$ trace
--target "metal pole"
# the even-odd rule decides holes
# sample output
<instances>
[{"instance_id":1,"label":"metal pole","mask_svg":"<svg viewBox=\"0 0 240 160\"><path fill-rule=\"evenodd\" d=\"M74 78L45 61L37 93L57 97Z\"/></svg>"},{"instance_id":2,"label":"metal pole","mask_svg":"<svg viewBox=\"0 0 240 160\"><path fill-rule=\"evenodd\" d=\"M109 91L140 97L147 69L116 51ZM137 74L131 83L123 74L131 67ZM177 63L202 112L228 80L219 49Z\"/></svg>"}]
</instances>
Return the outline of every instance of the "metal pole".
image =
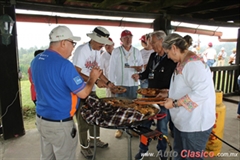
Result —
<instances>
[{"instance_id":1,"label":"metal pole","mask_svg":"<svg viewBox=\"0 0 240 160\"><path fill-rule=\"evenodd\" d=\"M128 135L128 160L132 160L132 155L131 144L131 140L132 136L129 131L129 129L126 130L126 131Z\"/></svg>"},{"instance_id":2,"label":"metal pole","mask_svg":"<svg viewBox=\"0 0 240 160\"><path fill-rule=\"evenodd\" d=\"M96 152L97 145L96 144L96 125L94 125L94 147L93 156L92 160L95 160Z\"/></svg>"}]
</instances>

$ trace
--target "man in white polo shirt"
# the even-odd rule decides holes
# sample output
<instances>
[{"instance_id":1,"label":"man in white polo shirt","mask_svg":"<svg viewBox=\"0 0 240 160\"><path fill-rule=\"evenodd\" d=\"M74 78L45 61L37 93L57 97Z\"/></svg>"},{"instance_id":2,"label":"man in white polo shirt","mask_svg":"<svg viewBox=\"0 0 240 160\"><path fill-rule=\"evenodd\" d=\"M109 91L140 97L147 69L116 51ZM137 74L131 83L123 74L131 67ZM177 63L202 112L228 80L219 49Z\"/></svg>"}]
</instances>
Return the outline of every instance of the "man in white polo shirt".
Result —
<instances>
[{"instance_id":1,"label":"man in white polo shirt","mask_svg":"<svg viewBox=\"0 0 240 160\"><path fill-rule=\"evenodd\" d=\"M142 71L143 63L142 57L140 51L136 48L132 46L132 33L128 30L124 30L123 32L122 30L120 41L121 39L122 45L119 47L115 48L112 52L111 59L110 57L109 73L109 77L110 81L114 82L115 85L120 86L121 86L127 89L127 91L123 93L119 94L116 94L116 97L126 97L132 99L138 98L137 97L137 91L139 82L134 80L132 77L133 74ZM122 135L122 131L118 130L115 134L115 138L120 138Z\"/></svg>"},{"instance_id":2,"label":"man in white polo shirt","mask_svg":"<svg viewBox=\"0 0 240 160\"><path fill-rule=\"evenodd\" d=\"M79 74L83 77L84 81L87 82L89 74L94 67L99 67L100 65L100 52L102 48L105 44L109 44L110 45L114 43L108 39L109 35L109 32L104 28L99 26L94 29L92 33L89 33L86 35L92 39L87 43L81 45L77 47L73 55L72 61ZM78 109L76 113L76 115L78 123L78 127L81 149L81 153L87 158L91 158L93 157L93 153L90 147L93 147L94 135L93 129L93 125L89 125L82 117L80 111L80 109ZM98 87L102 88L103 87L110 87L115 86L103 75L101 75L97 81L95 83ZM103 148L108 146L108 143L102 142L100 139L100 129L101 128L97 127L96 132L97 143L97 147L99 147ZM89 96L96 96L97 98L96 91L96 87L94 86L92 91ZM81 100L81 102L78 108L82 107L84 100ZM87 132L89 129L89 140L88 138L88 134Z\"/></svg>"}]
</instances>

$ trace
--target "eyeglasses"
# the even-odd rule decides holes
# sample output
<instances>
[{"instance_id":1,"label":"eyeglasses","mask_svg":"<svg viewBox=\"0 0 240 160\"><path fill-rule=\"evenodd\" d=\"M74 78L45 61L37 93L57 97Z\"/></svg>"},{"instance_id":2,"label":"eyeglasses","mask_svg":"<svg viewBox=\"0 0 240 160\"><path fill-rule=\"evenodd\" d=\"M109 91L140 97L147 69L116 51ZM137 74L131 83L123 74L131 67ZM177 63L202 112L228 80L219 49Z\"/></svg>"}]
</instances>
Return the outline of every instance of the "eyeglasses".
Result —
<instances>
[{"instance_id":1,"label":"eyeglasses","mask_svg":"<svg viewBox=\"0 0 240 160\"><path fill-rule=\"evenodd\" d=\"M77 43L73 41L69 40L64 40L67 41L71 43L72 43L73 47L75 47Z\"/></svg>"}]
</instances>

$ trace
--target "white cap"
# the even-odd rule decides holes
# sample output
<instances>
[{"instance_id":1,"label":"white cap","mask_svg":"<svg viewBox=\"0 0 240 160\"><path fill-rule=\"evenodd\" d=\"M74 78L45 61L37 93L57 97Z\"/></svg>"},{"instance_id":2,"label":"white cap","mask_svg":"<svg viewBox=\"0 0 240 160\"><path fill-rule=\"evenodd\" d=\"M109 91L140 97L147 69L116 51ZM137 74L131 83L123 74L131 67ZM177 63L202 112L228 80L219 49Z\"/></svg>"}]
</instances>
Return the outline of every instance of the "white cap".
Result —
<instances>
[{"instance_id":1,"label":"white cap","mask_svg":"<svg viewBox=\"0 0 240 160\"><path fill-rule=\"evenodd\" d=\"M56 27L50 32L49 37L51 42L53 42L69 39L75 41L79 41L82 39L79 37L73 36L72 32L71 31L68 27L64 26L60 26Z\"/></svg>"},{"instance_id":2,"label":"white cap","mask_svg":"<svg viewBox=\"0 0 240 160\"><path fill-rule=\"evenodd\" d=\"M221 50L225 50L224 46L223 48L222 46Z\"/></svg>"},{"instance_id":3,"label":"white cap","mask_svg":"<svg viewBox=\"0 0 240 160\"><path fill-rule=\"evenodd\" d=\"M91 38L93 40L101 44L103 44L112 45L113 43L113 42L109 40L109 37L110 35L107 29L106 29L103 27L99 26L95 28L92 32L93 33L88 33L87 36Z\"/></svg>"}]
</instances>

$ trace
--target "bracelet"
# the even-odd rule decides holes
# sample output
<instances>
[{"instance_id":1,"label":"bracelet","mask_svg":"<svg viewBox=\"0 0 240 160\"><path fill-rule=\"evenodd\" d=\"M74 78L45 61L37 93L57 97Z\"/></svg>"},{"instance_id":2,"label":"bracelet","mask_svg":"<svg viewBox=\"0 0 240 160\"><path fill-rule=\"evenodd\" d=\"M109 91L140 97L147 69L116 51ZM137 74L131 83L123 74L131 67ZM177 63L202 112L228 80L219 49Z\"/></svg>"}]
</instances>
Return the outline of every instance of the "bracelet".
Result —
<instances>
[{"instance_id":1,"label":"bracelet","mask_svg":"<svg viewBox=\"0 0 240 160\"><path fill-rule=\"evenodd\" d=\"M108 85L112 82L110 81L109 81L105 84Z\"/></svg>"},{"instance_id":2,"label":"bracelet","mask_svg":"<svg viewBox=\"0 0 240 160\"><path fill-rule=\"evenodd\" d=\"M175 108L179 107L177 103L178 100L173 100L173 107Z\"/></svg>"},{"instance_id":3,"label":"bracelet","mask_svg":"<svg viewBox=\"0 0 240 160\"><path fill-rule=\"evenodd\" d=\"M98 78L95 82L96 85L99 80Z\"/></svg>"}]
</instances>

